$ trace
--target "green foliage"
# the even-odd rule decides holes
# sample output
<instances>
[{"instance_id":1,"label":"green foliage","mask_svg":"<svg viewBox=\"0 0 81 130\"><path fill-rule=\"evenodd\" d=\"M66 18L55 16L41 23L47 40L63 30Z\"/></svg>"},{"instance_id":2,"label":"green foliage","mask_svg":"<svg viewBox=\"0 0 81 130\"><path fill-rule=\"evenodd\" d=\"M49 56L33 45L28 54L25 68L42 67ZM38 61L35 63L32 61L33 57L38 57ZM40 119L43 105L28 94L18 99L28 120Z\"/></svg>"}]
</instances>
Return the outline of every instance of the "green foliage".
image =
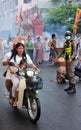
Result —
<instances>
[{"instance_id":1,"label":"green foliage","mask_svg":"<svg viewBox=\"0 0 81 130\"><path fill-rule=\"evenodd\" d=\"M74 23L76 12L77 7L78 9L78 5L76 4L65 4L67 5L63 5L59 7L55 8L49 9L48 13L45 19L45 30L49 31L49 29L47 27L49 24L50 28L50 29L54 27L56 23L57 24L58 23L64 26L65 26L71 30L73 30ZM81 24L79 23L78 27L78 31L81 31L79 28L81 28Z\"/></svg>"}]
</instances>

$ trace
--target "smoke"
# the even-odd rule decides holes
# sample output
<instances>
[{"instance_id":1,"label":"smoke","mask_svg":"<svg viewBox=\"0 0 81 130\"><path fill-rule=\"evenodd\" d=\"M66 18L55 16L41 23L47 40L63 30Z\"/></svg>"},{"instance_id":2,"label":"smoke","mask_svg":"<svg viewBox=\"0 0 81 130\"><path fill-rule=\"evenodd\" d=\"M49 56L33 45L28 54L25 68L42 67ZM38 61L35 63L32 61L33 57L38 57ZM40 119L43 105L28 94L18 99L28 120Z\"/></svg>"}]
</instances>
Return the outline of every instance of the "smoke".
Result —
<instances>
[{"instance_id":1,"label":"smoke","mask_svg":"<svg viewBox=\"0 0 81 130\"><path fill-rule=\"evenodd\" d=\"M58 40L58 46L61 47L63 46L63 41L62 40L64 37L64 35L67 29L67 27L58 23L52 23L54 22L46 24L44 29L46 33L47 32L48 32L50 36L54 33L54 35L55 33Z\"/></svg>"}]
</instances>

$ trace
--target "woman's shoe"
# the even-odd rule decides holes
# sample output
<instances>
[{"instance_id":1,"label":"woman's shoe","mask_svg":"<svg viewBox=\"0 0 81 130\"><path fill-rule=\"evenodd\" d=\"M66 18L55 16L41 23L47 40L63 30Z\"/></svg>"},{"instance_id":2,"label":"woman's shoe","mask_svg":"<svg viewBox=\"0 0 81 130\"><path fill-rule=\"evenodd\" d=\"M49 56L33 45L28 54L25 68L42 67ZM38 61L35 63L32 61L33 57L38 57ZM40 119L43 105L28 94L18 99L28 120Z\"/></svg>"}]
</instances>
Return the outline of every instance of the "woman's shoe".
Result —
<instances>
[{"instance_id":1,"label":"woman's shoe","mask_svg":"<svg viewBox=\"0 0 81 130\"><path fill-rule=\"evenodd\" d=\"M17 107L17 102L15 101L14 100L13 107Z\"/></svg>"},{"instance_id":2,"label":"woman's shoe","mask_svg":"<svg viewBox=\"0 0 81 130\"><path fill-rule=\"evenodd\" d=\"M14 99L12 97L10 100L9 98L9 102L12 106L14 102Z\"/></svg>"}]
</instances>

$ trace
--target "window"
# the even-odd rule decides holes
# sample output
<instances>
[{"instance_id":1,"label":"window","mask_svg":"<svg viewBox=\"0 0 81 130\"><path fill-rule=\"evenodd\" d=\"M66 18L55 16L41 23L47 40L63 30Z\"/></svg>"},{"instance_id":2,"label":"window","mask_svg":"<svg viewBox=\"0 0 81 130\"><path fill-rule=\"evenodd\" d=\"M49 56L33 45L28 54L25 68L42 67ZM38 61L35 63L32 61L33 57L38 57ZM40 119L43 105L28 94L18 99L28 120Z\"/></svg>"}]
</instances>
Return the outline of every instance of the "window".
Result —
<instances>
[{"instance_id":1,"label":"window","mask_svg":"<svg viewBox=\"0 0 81 130\"><path fill-rule=\"evenodd\" d=\"M15 5L18 5L18 0L15 0Z\"/></svg>"},{"instance_id":2,"label":"window","mask_svg":"<svg viewBox=\"0 0 81 130\"><path fill-rule=\"evenodd\" d=\"M33 0L24 0L24 3L28 3L32 1Z\"/></svg>"}]
</instances>

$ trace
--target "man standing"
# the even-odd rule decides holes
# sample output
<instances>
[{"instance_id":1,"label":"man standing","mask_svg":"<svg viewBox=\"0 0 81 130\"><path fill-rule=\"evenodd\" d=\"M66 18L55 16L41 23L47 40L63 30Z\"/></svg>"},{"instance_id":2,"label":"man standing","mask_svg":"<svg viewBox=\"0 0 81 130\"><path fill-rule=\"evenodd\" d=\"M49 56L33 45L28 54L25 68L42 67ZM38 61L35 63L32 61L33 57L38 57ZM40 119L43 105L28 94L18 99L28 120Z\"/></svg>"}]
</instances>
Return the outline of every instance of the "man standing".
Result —
<instances>
[{"instance_id":1,"label":"man standing","mask_svg":"<svg viewBox=\"0 0 81 130\"><path fill-rule=\"evenodd\" d=\"M26 48L27 52L33 61L33 51L34 47L33 46L33 42L30 35L29 37L28 35L28 38L26 44Z\"/></svg>"},{"instance_id":2,"label":"man standing","mask_svg":"<svg viewBox=\"0 0 81 130\"><path fill-rule=\"evenodd\" d=\"M48 45L50 49L49 59L49 63L50 65L54 64L55 53L55 49L57 46L57 39L55 34L52 34L52 36L48 43Z\"/></svg>"},{"instance_id":3,"label":"man standing","mask_svg":"<svg viewBox=\"0 0 81 130\"><path fill-rule=\"evenodd\" d=\"M64 89L64 91L65 91L69 94L71 94L76 93L75 82L74 66L74 62L76 55L76 48L74 44L74 41L72 39L72 33L70 31L66 31L65 36L66 41L65 41L64 45L63 50L57 57L57 58L61 56L63 53L64 55L64 56L66 63L66 71L69 82L69 87Z\"/></svg>"}]
</instances>

